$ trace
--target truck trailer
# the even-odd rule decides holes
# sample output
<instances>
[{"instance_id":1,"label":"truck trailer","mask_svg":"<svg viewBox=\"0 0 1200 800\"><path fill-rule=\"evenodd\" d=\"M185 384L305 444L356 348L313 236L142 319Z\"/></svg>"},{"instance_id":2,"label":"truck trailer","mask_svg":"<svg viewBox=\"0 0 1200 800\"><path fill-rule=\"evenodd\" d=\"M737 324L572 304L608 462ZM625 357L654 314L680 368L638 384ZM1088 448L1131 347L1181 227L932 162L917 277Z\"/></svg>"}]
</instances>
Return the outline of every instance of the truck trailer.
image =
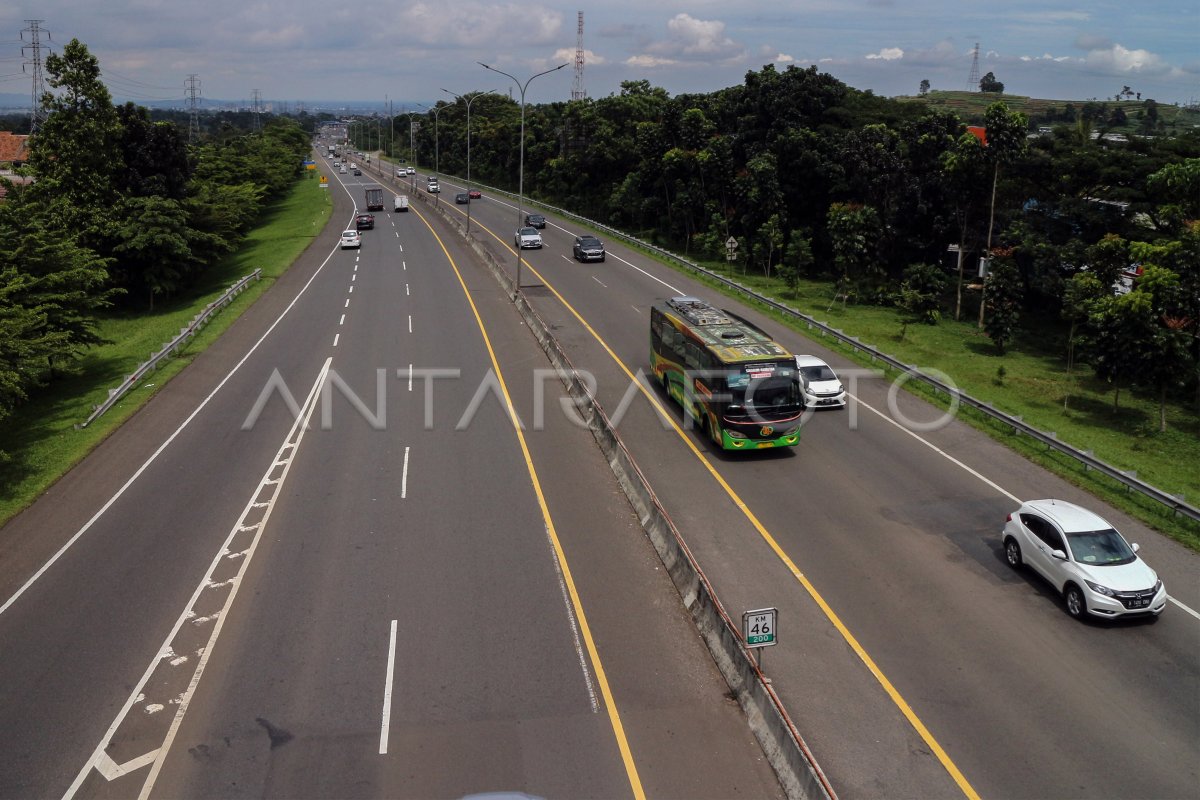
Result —
<instances>
[{"instance_id":1,"label":"truck trailer","mask_svg":"<svg viewBox=\"0 0 1200 800\"><path fill-rule=\"evenodd\" d=\"M372 187L365 190L366 209L369 211L382 211L384 207L384 197L382 188L378 187Z\"/></svg>"}]
</instances>

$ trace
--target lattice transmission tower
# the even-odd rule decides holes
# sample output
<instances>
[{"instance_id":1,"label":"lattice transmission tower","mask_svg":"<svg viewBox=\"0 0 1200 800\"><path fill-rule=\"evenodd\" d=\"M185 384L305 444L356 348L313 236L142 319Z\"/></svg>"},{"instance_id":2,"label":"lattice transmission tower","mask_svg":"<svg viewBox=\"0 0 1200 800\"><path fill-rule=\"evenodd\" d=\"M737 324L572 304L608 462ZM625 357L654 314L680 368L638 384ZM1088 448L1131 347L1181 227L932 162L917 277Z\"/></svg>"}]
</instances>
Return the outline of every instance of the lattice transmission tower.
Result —
<instances>
[{"instance_id":1,"label":"lattice transmission tower","mask_svg":"<svg viewBox=\"0 0 1200 800\"><path fill-rule=\"evenodd\" d=\"M979 85L981 78L979 64L979 43L977 42L974 48L972 65L970 71L967 87L967 91L979 91Z\"/></svg>"},{"instance_id":2,"label":"lattice transmission tower","mask_svg":"<svg viewBox=\"0 0 1200 800\"><path fill-rule=\"evenodd\" d=\"M41 100L46 90L42 67L42 46L40 38L40 33L45 32L49 41L50 33L39 27L42 20L25 20L29 27L21 31L22 41L25 42L25 34L29 33L29 43L22 45L22 56L26 58L23 69L29 66L32 78L32 93L30 134L35 133L46 115L41 106Z\"/></svg>"},{"instance_id":3,"label":"lattice transmission tower","mask_svg":"<svg viewBox=\"0 0 1200 800\"><path fill-rule=\"evenodd\" d=\"M584 11L578 11L577 44L575 59L574 81L571 96L571 100L581 100L586 98L583 81L584 71L584 48L583 44L584 22Z\"/></svg>"},{"instance_id":4,"label":"lattice transmission tower","mask_svg":"<svg viewBox=\"0 0 1200 800\"><path fill-rule=\"evenodd\" d=\"M198 105L201 92L200 87L200 82L196 74L190 74L185 83L187 93L190 116L189 123L189 143L195 144L199 136Z\"/></svg>"}]
</instances>

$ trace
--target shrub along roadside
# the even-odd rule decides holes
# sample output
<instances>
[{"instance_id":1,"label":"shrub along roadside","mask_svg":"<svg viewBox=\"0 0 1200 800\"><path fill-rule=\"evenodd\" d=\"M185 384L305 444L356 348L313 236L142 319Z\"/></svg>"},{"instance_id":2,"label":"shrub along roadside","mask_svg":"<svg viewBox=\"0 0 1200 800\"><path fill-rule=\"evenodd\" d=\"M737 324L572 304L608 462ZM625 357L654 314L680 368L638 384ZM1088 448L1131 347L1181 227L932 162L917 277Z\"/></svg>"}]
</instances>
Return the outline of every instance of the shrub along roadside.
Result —
<instances>
[{"instance_id":1,"label":"shrub along roadside","mask_svg":"<svg viewBox=\"0 0 1200 800\"><path fill-rule=\"evenodd\" d=\"M0 450L10 457L0 467L0 526L19 513L125 421L228 327L283 274L323 228L333 210L327 191L319 189L311 174L295 182L289 191L265 211L236 251L206 272L204 283L168 304L160 304L153 313L126 313L102 317L96 330L107 343L91 348L80 361L79 374L54 382L7 418L0 434ZM189 323L193 317L235 281L259 267L264 279L253 284L210 322L182 351L131 391L120 403L85 429L76 430L73 426L83 421L119 382Z\"/></svg>"}]
</instances>

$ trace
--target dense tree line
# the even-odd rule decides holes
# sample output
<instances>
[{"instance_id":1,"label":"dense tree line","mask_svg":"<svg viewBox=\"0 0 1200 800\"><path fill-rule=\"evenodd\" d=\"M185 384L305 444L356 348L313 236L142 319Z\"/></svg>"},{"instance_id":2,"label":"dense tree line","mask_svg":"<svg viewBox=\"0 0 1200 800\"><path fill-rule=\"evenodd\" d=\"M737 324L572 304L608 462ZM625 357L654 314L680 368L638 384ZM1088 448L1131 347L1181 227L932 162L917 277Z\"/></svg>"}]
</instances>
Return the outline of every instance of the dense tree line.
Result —
<instances>
[{"instance_id":1,"label":"dense tree line","mask_svg":"<svg viewBox=\"0 0 1200 800\"><path fill-rule=\"evenodd\" d=\"M50 91L41 99L48 116L30 141L27 184L6 183L7 197L0 205L0 418L6 416L36 388L69 368L85 348L98 342L97 317L115 305L137 312L188 287L216 260L235 249L267 199L288 187L299 173L310 138L295 122L272 120L254 135L229 130L189 147L178 124L152 120L148 110L133 105L115 106L101 80L98 61L75 39L44 62Z\"/></svg>"},{"instance_id":2,"label":"dense tree line","mask_svg":"<svg viewBox=\"0 0 1200 800\"><path fill-rule=\"evenodd\" d=\"M1002 352L1026 318L1062 320L1073 359L1084 359L1116 388L1137 385L1200 399L1198 324L1200 320L1200 232L1200 133L1111 141L1091 135L1104 119L1089 105L1047 135L1030 135L1037 127L998 101L976 120L855 90L812 67L749 71L743 84L707 94L672 96L645 81L625 82L616 96L526 107L525 190L532 196L697 256L723 258L726 238L737 238L740 268L793 281L802 276L836 281L838 294L855 301L896 304L910 321L979 315L979 323ZM520 108L511 98L497 94L480 96L472 102L471 171L476 180L516 190ZM436 130L441 170L466 173L465 102L440 102ZM435 125L430 113L413 133L421 162L433 162ZM1140 264L1144 276L1128 296L1111 291L1123 272ZM407 149L410 116L395 117L396 143ZM987 279L976 277L980 258L990 254ZM986 141L967 131L967 122L986 127ZM962 265L946 250L957 244Z\"/></svg>"}]
</instances>

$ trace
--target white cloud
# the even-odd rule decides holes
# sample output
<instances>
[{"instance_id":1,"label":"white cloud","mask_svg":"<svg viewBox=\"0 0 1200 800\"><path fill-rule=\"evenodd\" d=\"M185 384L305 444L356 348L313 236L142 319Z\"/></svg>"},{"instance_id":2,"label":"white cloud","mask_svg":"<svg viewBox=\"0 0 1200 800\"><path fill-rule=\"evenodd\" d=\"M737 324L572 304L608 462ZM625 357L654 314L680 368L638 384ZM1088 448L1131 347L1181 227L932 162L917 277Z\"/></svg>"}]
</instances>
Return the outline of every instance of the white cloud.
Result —
<instances>
[{"instance_id":1,"label":"white cloud","mask_svg":"<svg viewBox=\"0 0 1200 800\"><path fill-rule=\"evenodd\" d=\"M556 64L561 63L565 60L573 64L575 58L576 52L574 48L559 48L550 59ZM608 60L602 56L596 54L592 51L584 48L584 60L586 65L600 65L607 64Z\"/></svg>"},{"instance_id":2,"label":"white cloud","mask_svg":"<svg viewBox=\"0 0 1200 800\"><path fill-rule=\"evenodd\" d=\"M643 54L632 56L624 62L626 65L640 68L651 68L674 65L679 62L675 60L649 55Z\"/></svg>"},{"instance_id":3,"label":"white cloud","mask_svg":"<svg viewBox=\"0 0 1200 800\"><path fill-rule=\"evenodd\" d=\"M774 61L776 63L792 63L797 60L791 55L780 53L775 56Z\"/></svg>"},{"instance_id":4,"label":"white cloud","mask_svg":"<svg viewBox=\"0 0 1200 800\"><path fill-rule=\"evenodd\" d=\"M509 3L501 5L473 0L455 2L414 2L399 13L399 22L405 39L415 39L427 45L442 47L453 45L476 47L502 44L519 35L522 45L562 42L564 33L562 12L540 6Z\"/></svg>"},{"instance_id":5,"label":"white cloud","mask_svg":"<svg viewBox=\"0 0 1200 800\"><path fill-rule=\"evenodd\" d=\"M882 48L879 53L871 54L867 54L865 57L870 60L875 60L880 59L889 61L901 59L904 57L904 49L892 47L894 48Z\"/></svg>"},{"instance_id":6,"label":"white cloud","mask_svg":"<svg viewBox=\"0 0 1200 800\"><path fill-rule=\"evenodd\" d=\"M716 61L727 61L742 57L745 52L743 46L725 35L725 23L718 20L701 20L681 12L667 22L668 35L666 39L651 43L645 48L648 53L662 58L676 61L695 60L709 62Z\"/></svg>"},{"instance_id":7,"label":"white cloud","mask_svg":"<svg viewBox=\"0 0 1200 800\"><path fill-rule=\"evenodd\" d=\"M1169 67L1160 56L1143 49L1129 49L1119 44L1113 44L1110 48L1091 50L1084 59L1089 66L1126 73L1138 73L1142 72L1153 74L1168 71Z\"/></svg>"}]
</instances>

